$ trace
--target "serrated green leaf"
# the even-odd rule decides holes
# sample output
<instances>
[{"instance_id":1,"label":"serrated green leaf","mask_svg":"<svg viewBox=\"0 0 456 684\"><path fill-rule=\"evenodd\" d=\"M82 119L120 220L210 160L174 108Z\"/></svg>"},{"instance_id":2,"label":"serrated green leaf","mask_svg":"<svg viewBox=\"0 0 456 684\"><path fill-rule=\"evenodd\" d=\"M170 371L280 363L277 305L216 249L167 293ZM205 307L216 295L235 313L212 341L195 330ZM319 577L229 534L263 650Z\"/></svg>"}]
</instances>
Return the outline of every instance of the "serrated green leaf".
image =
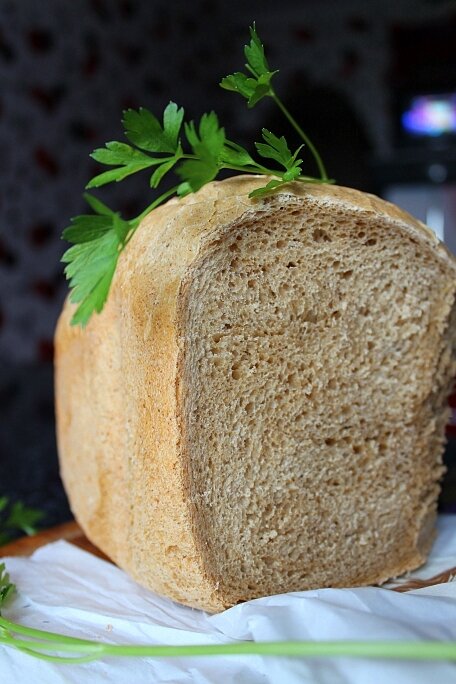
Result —
<instances>
[{"instance_id":1,"label":"serrated green leaf","mask_svg":"<svg viewBox=\"0 0 456 684\"><path fill-rule=\"evenodd\" d=\"M184 108L179 109L176 103L170 102L164 110L163 121L164 132L173 147L173 151L176 152L178 148L178 139L184 116Z\"/></svg>"},{"instance_id":2,"label":"serrated green leaf","mask_svg":"<svg viewBox=\"0 0 456 684\"><path fill-rule=\"evenodd\" d=\"M284 136L278 137L266 129L262 129L262 133L265 143L254 143L259 154L265 158L271 158L278 162L287 170L283 177L284 181L288 182L299 177L301 173L301 168L302 160L296 158L302 148L302 144L292 155L287 142Z\"/></svg>"},{"instance_id":3,"label":"serrated green leaf","mask_svg":"<svg viewBox=\"0 0 456 684\"><path fill-rule=\"evenodd\" d=\"M260 188L256 189L249 194L249 198L254 198L261 197L266 195L272 191L285 184L284 180L278 180L274 179L270 181L266 185Z\"/></svg>"},{"instance_id":4,"label":"serrated green leaf","mask_svg":"<svg viewBox=\"0 0 456 684\"><path fill-rule=\"evenodd\" d=\"M20 501L10 504L9 497L0 497L0 546L12 540L18 533L35 534L37 530L37 523L45 516L42 512L36 509L26 506Z\"/></svg>"},{"instance_id":5,"label":"serrated green leaf","mask_svg":"<svg viewBox=\"0 0 456 684\"><path fill-rule=\"evenodd\" d=\"M105 148L101 148L94 151L90 156L95 160L105 165L117 166L117 168L101 173L90 180L86 187L93 188L100 187L114 181L118 182L135 173L155 165L159 165L163 163L163 158L154 158L126 144L114 141L107 143Z\"/></svg>"},{"instance_id":6,"label":"serrated green leaf","mask_svg":"<svg viewBox=\"0 0 456 684\"><path fill-rule=\"evenodd\" d=\"M101 187L111 182L118 182L135 173L154 165L155 161L151 160L150 162L137 163L130 165L119 167L102 173L96 176L86 185L86 189L96 188Z\"/></svg>"},{"instance_id":7,"label":"serrated green leaf","mask_svg":"<svg viewBox=\"0 0 456 684\"><path fill-rule=\"evenodd\" d=\"M301 169L300 169L299 165L297 165L287 171L283 174L283 180L287 182L293 181L299 177L301 173ZM300 164L303 160L297 160Z\"/></svg>"},{"instance_id":8,"label":"serrated green leaf","mask_svg":"<svg viewBox=\"0 0 456 684\"><path fill-rule=\"evenodd\" d=\"M123 248L128 236L134 228L132 224L124 220L116 213L109 216L85 215L73 219L73 225L64 231L64 236L75 243L63 254L62 261L66 264L65 273L71 287L70 301L79 305L72 319L72 323L85 326L93 312L100 312L106 300L119 255Z\"/></svg>"},{"instance_id":9,"label":"serrated green leaf","mask_svg":"<svg viewBox=\"0 0 456 684\"><path fill-rule=\"evenodd\" d=\"M16 589L15 585L10 581L10 577L6 570L5 564L1 562L0 567L0 610L4 606Z\"/></svg>"},{"instance_id":10,"label":"serrated green leaf","mask_svg":"<svg viewBox=\"0 0 456 684\"><path fill-rule=\"evenodd\" d=\"M255 23L250 29L251 42L245 46L244 51L245 56L249 65L257 77L264 74L268 74L270 71L265 55L262 43L256 31Z\"/></svg>"},{"instance_id":11,"label":"serrated green leaf","mask_svg":"<svg viewBox=\"0 0 456 684\"><path fill-rule=\"evenodd\" d=\"M255 143L255 146L258 152L263 158L272 159L282 164L282 158L278 151L273 148L269 145L262 143Z\"/></svg>"},{"instance_id":12,"label":"serrated green leaf","mask_svg":"<svg viewBox=\"0 0 456 684\"><path fill-rule=\"evenodd\" d=\"M79 322L84 325L89 319L92 313L100 311L105 303L111 282L117 263L119 251L112 254L100 256L85 266L83 278L79 279L75 282L75 277L72 278L73 288L70 295L70 302L80 305L73 318L75 322Z\"/></svg>"},{"instance_id":13,"label":"serrated green leaf","mask_svg":"<svg viewBox=\"0 0 456 684\"><path fill-rule=\"evenodd\" d=\"M183 161L175 172L188 185L183 187L182 193L187 191L189 185L193 193L216 177L221 167L222 161L222 154L225 142L225 133L223 128L219 126L218 117L214 112L204 114L201 118L198 133L193 121L185 125L186 136L197 159Z\"/></svg>"},{"instance_id":14,"label":"serrated green leaf","mask_svg":"<svg viewBox=\"0 0 456 684\"><path fill-rule=\"evenodd\" d=\"M111 229L112 225L112 216L90 214L88 215L80 215L71 219L71 225L63 230L62 238L70 242L88 242L98 238L105 232Z\"/></svg>"},{"instance_id":15,"label":"serrated green leaf","mask_svg":"<svg viewBox=\"0 0 456 684\"><path fill-rule=\"evenodd\" d=\"M101 215L111 216L115 213L109 207L100 200L94 196L88 193L82 193L85 200L96 214Z\"/></svg>"},{"instance_id":16,"label":"serrated green leaf","mask_svg":"<svg viewBox=\"0 0 456 684\"><path fill-rule=\"evenodd\" d=\"M214 111L204 114L201 118L199 126L199 132L197 133L195 125L193 121L185 125L185 131L187 139L196 155L203 158L218 159L223 149L225 141L225 133L223 128L219 126L218 118Z\"/></svg>"},{"instance_id":17,"label":"serrated green leaf","mask_svg":"<svg viewBox=\"0 0 456 684\"><path fill-rule=\"evenodd\" d=\"M249 109L265 97L271 95L270 79L276 72L272 72L257 79L239 72L226 77L220 82L220 86L224 89L239 93L247 100Z\"/></svg>"},{"instance_id":18,"label":"serrated green leaf","mask_svg":"<svg viewBox=\"0 0 456 684\"><path fill-rule=\"evenodd\" d=\"M177 158L173 158L173 159L157 167L150 179L150 187L157 188L163 178L174 166L178 160Z\"/></svg>"},{"instance_id":19,"label":"serrated green leaf","mask_svg":"<svg viewBox=\"0 0 456 684\"><path fill-rule=\"evenodd\" d=\"M248 100L253 94L256 86L257 80L247 76L241 72L237 72L222 79L220 86L224 89L236 92L242 95Z\"/></svg>"},{"instance_id":20,"label":"serrated green leaf","mask_svg":"<svg viewBox=\"0 0 456 684\"><path fill-rule=\"evenodd\" d=\"M247 105L248 105L248 108L252 108L262 99L270 94L270 88L268 84L262 84L257 82L254 90L251 96L249 97Z\"/></svg>"},{"instance_id":21,"label":"serrated green leaf","mask_svg":"<svg viewBox=\"0 0 456 684\"><path fill-rule=\"evenodd\" d=\"M183 181L188 184L186 188L189 186L192 192L196 192L207 183L213 180L217 175L220 167L214 160L208 159L200 159L196 160L186 160L180 165L176 172Z\"/></svg>"},{"instance_id":22,"label":"serrated green leaf","mask_svg":"<svg viewBox=\"0 0 456 684\"><path fill-rule=\"evenodd\" d=\"M169 149L169 145L167 141L163 141L163 130L157 118L148 110L141 107L138 111L130 109L125 111L122 120L125 130L125 134L128 140L138 147L147 151L162 152L174 151Z\"/></svg>"},{"instance_id":23,"label":"serrated green leaf","mask_svg":"<svg viewBox=\"0 0 456 684\"><path fill-rule=\"evenodd\" d=\"M99 279L78 307L71 320L72 325L80 325L84 328L95 311L97 314L102 310L107 299L112 280L117 264L117 257L105 271L101 278Z\"/></svg>"},{"instance_id":24,"label":"serrated green leaf","mask_svg":"<svg viewBox=\"0 0 456 684\"><path fill-rule=\"evenodd\" d=\"M75 262L73 268L66 268L65 273L70 280L70 284L72 288L70 299L73 303L80 303L92 292L106 272L109 272L111 266L117 262L118 251L116 250L111 253L99 254L95 257L87 259L87 255Z\"/></svg>"},{"instance_id":25,"label":"serrated green leaf","mask_svg":"<svg viewBox=\"0 0 456 684\"><path fill-rule=\"evenodd\" d=\"M245 46L244 53L247 60L246 68L249 73L248 76L241 72L236 72L222 79L220 86L225 89L236 92L242 95L247 101L249 109L253 107L266 96L272 96L271 79L278 71L270 71L264 52L264 48L253 25L250 29L251 40L249 44Z\"/></svg>"},{"instance_id":26,"label":"serrated green leaf","mask_svg":"<svg viewBox=\"0 0 456 684\"><path fill-rule=\"evenodd\" d=\"M296 150L292 156L292 160L293 164L301 164L302 162L302 160L298 160L297 157L301 150L304 146L304 144L301 144Z\"/></svg>"},{"instance_id":27,"label":"serrated green leaf","mask_svg":"<svg viewBox=\"0 0 456 684\"><path fill-rule=\"evenodd\" d=\"M218 118L214 111L202 115L200 122L199 131L200 139L204 142L205 146L215 153L218 154L224 146L225 136L224 129L219 126Z\"/></svg>"},{"instance_id":28,"label":"serrated green leaf","mask_svg":"<svg viewBox=\"0 0 456 684\"><path fill-rule=\"evenodd\" d=\"M120 244L122 246L127 236L131 229L130 223L124 220L120 217L119 213L113 214L113 229Z\"/></svg>"},{"instance_id":29,"label":"serrated green leaf","mask_svg":"<svg viewBox=\"0 0 456 684\"><path fill-rule=\"evenodd\" d=\"M142 108L138 110L127 110L124 114L123 122L125 129L125 134L128 140L141 149L148 151L162 153L170 153L175 154L178 147L178 137L184 114L184 109L178 109L175 103L170 102L166 108L164 114L162 127L158 120L149 110Z\"/></svg>"},{"instance_id":30,"label":"serrated green leaf","mask_svg":"<svg viewBox=\"0 0 456 684\"><path fill-rule=\"evenodd\" d=\"M12 529L21 531L28 535L34 535L37 531L37 524L43 519L44 515L41 511L25 506L20 500L12 504L11 510L5 523L5 527Z\"/></svg>"},{"instance_id":31,"label":"serrated green leaf","mask_svg":"<svg viewBox=\"0 0 456 684\"><path fill-rule=\"evenodd\" d=\"M139 150L134 148L127 144L115 141L106 143L105 148L99 148L93 151L90 156L96 161L105 165L127 165L137 163L146 163L150 162L151 158Z\"/></svg>"},{"instance_id":32,"label":"serrated green leaf","mask_svg":"<svg viewBox=\"0 0 456 684\"><path fill-rule=\"evenodd\" d=\"M222 161L231 165L244 166L255 165L255 162L249 153L242 146L227 140L221 154Z\"/></svg>"},{"instance_id":33,"label":"serrated green leaf","mask_svg":"<svg viewBox=\"0 0 456 684\"><path fill-rule=\"evenodd\" d=\"M176 193L179 197L183 197L193 192L191 187L189 183L185 181L181 183L180 183L177 188Z\"/></svg>"},{"instance_id":34,"label":"serrated green leaf","mask_svg":"<svg viewBox=\"0 0 456 684\"><path fill-rule=\"evenodd\" d=\"M266 143L267 144L259 143L255 143L256 148L260 155L266 158L270 158L277 161L287 168L292 162L292 155L289 149L288 145L284 136L278 137L266 129L262 129L262 136Z\"/></svg>"}]
</instances>

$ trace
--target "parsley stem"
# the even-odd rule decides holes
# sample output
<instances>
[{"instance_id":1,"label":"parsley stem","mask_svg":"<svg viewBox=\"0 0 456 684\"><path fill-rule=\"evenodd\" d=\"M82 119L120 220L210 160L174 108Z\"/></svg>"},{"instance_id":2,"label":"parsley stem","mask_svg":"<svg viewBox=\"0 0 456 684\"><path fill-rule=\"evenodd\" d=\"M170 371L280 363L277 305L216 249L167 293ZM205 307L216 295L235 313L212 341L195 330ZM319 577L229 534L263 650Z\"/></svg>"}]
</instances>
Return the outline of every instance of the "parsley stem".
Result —
<instances>
[{"instance_id":1,"label":"parsley stem","mask_svg":"<svg viewBox=\"0 0 456 684\"><path fill-rule=\"evenodd\" d=\"M256 174L260 173L265 175L279 178L283 178L284 172L279 171L266 168L259 165L257 168L245 166L227 165L222 165L224 169L239 171L246 173ZM292 181L295 182L299 182L319 184L334 183L333 179L326 179L300 175Z\"/></svg>"},{"instance_id":2,"label":"parsley stem","mask_svg":"<svg viewBox=\"0 0 456 684\"><path fill-rule=\"evenodd\" d=\"M253 174L261 174L271 176L276 176L281 177L281 172L279 171L269 169L260 165L255 164L255 167L249 166L231 165L227 164L223 164L223 168L229 170L241 171L241 172Z\"/></svg>"},{"instance_id":3,"label":"parsley stem","mask_svg":"<svg viewBox=\"0 0 456 684\"><path fill-rule=\"evenodd\" d=\"M66 664L81 664L91 662L100 659L101 656L97 653L83 656L71 656L67 657L63 656L57 656L39 652L31 648L25 647L15 644L14 643L14 648L34 657L42 660Z\"/></svg>"},{"instance_id":4,"label":"parsley stem","mask_svg":"<svg viewBox=\"0 0 456 684\"><path fill-rule=\"evenodd\" d=\"M135 227L139 224L144 217L164 201L169 197L174 194L175 194L179 186L180 185L176 185L165 192L157 198L150 204L146 208L143 212L132 221L133 224L136 224Z\"/></svg>"},{"instance_id":5,"label":"parsley stem","mask_svg":"<svg viewBox=\"0 0 456 684\"><path fill-rule=\"evenodd\" d=\"M66 636L43 630L30 627L15 623L0 615L0 640L5 634L11 637L11 633L22 635L43 640L55 641L57 640L61 643L73 644L79 646L84 645L91 646L94 642L76 637Z\"/></svg>"},{"instance_id":6,"label":"parsley stem","mask_svg":"<svg viewBox=\"0 0 456 684\"><path fill-rule=\"evenodd\" d=\"M148 655L159 657L178 656L245 655L288 656L349 656L356 657L430 660L439 660L443 659L456 660L456 644L449 642L368 642L330 641L324 642L285 641L281 642L240 642L229 644L177 646L127 646L107 645L105 655L144 656Z\"/></svg>"},{"instance_id":7,"label":"parsley stem","mask_svg":"<svg viewBox=\"0 0 456 684\"><path fill-rule=\"evenodd\" d=\"M171 646L153 645L127 645L109 644L73 638L22 626L1 618L0 644L13 647L33 656L57 662L84 662L109 656L138 657L168 657L250 655L299 657L342 657L374 658L404 660L449 660L456 661L456 642L412 641L325 641L321 642L301 641L257 642L248 641L223 644ZM71 657L52 655L49 651L76 654ZM30 639L14 637L12 633L21 634Z\"/></svg>"},{"instance_id":8,"label":"parsley stem","mask_svg":"<svg viewBox=\"0 0 456 684\"><path fill-rule=\"evenodd\" d=\"M317 150L310 139L305 133L288 110L272 88L270 90L270 95L278 106L287 119L295 129L308 147L316 162L323 182L327 182L328 178L326 170L322 160Z\"/></svg>"}]
</instances>

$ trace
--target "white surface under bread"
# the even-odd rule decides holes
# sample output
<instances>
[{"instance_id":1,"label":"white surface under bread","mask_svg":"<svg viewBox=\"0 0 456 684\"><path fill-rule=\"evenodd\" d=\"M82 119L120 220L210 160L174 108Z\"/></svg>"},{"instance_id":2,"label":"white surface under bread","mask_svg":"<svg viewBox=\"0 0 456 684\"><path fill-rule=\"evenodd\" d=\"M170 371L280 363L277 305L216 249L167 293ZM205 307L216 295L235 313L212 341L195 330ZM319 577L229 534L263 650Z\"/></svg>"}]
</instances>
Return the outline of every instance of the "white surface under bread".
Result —
<instances>
[{"instance_id":1,"label":"white surface under bread","mask_svg":"<svg viewBox=\"0 0 456 684\"><path fill-rule=\"evenodd\" d=\"M4 612L4 616L30 626L82 638L120 644L217 644L235 641L307 640L318 641L335 639L360 640L456 640L456 581L403 594L373 587L317 590L267 597L242 604L215 616L179 605L143 589L118 568L64 542L56 542L35 552L31 558L4 558L13 582L18 584L19 594ZM364 684L428 684L432 682L456 684L455 663L372 660L341 658L298 659L254 656L174 659L112 659L80 665L61 665L38 660L0 645L1 684L100 684L111 682L118 684L169 683L176 684ZM428 563L412 576L426 578L456 565L456 516L446 515L438 520L439 533Z\"/></svg>"}]
</instances>

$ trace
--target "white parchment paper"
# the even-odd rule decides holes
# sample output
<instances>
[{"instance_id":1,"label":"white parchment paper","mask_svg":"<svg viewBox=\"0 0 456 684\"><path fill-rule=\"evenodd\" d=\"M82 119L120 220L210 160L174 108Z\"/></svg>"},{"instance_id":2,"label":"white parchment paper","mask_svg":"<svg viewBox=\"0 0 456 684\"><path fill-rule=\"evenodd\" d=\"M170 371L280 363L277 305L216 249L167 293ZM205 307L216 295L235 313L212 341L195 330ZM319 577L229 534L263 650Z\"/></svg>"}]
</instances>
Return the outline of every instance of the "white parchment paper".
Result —
<instances>
[{"instance_id":1,"label":"white parchment paper","mask_svg":"<svg viewBox=\"0 0 456 684\"><path fill-rule=\"evenodd\" d=\"M401 594L380 588L326 589L273 596L248 602L214 616L178 605L139 587L121 570L61 540L41 548L29 558L3 558L20 592L4 612L6 617L29 626L80 637L122 644L166 644L227 643L239 640L317 640L350 639L456 640L456 581ZM182 659L118 658L78 665L65 665L41 661L0 645L0 684L102 684L200 683L205 684L292 684L296 683L329 684L428 684L433 683L456 684L456 664L448 662L402 662L341 658L299 659L251 656L202 657ZM446 515L439 518L439 534L428 564L412 576L428 577L456 565L456 516Z\"/></svg>"}]
</instances>

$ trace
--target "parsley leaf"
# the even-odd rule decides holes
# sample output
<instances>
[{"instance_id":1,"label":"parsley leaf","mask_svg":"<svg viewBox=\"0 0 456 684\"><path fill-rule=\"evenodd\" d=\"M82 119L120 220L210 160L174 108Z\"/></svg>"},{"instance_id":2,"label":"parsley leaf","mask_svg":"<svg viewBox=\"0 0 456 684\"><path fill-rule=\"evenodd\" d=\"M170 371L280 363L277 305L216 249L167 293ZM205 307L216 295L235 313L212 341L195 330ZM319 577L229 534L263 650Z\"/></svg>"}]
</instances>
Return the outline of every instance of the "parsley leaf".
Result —
<instances>
[{"instance_id":1,"label":"parsley leaf","mask_svg":"<svg viewBox=\"0 0 456 684\"><path fill-rule=\"evenodd\" d=\"M70 282L71 291L70 301L79 305L72 319L72 324L80 324L84 327L87 323L93 311L100 312L105 303L116 267L119 255L125 245L128 236L132 229L131 223L123 220L118 213L111 212L104 204L90 196L86 196L92 207L101 213L97 215L80 215L71 220L71 225L63 231L63 239L75 243L63 254L62 261L67 264L65 273Z\"/></svg>"},{"instance_id":2,"label":"parsley leaf","mask_svg":"<svg viewBox=\"0 0 456 684\"><path fill-rule=\"evenodd\" d=\"M139 148L147 151L161 153L170 153L174 155L179 151L180 144L178 138L184 115L184 108L179 108L175 103L170 102L164 110L163 121L163 128L158 120L149 110L142 108L137 111L131 109L124 112L123 122L127 139Z\"/></svg>"},{"instance_id":3,"label":"parsley leaf","mask_svg":"<svg viewBox=\"0 0 456 684\"><path fill-rule=\"evenodd\" d=\"M285 168L285 172L280 174L281 178L269 181L266 185L251 192L248 196L253 198L260 197L301 176L301 168L302 160L297 158L299 153L303 146L302 145L292 154L284 136L278 137L266 129L262 129L262 135L265 143L254 143L258 152L262 157L275 160Z\"/></svg>"},{"instance_id":4,"label":"parsley leaf","mask_svg":"<svg viewBox=\"0 0 456 684\"><path fill-rule=\"evenodd\" d=\"M249 197L254 198L259 198L264 196L268 194L275 189L285 184L286 181L276 179L272 179L274 180L269 181L265 186L258 188L250 193L249 192Z\"/></svg>"},{"instance_id":5,"label":"parsley leaf","mask_svg":"<svg viewBox=\"0 0 456 684\"><path fill-rule=\"evenodd\" d=\"M41 511L25 506L20 500L11 504L8 497L4 496L0 498L0 545L5 544L11 540L17 532L22 532L28 535L34 535L37 531L37 525L44 515Z\"/></svg>"},{"instance_id":6,"label":"parsley leaf","mask_svg":"<svg viewBox=\"0 0 456 684\"><path fill-rule=\"evenodd\" d=\"M255 22L250 29L251 43L245 46L244 53L248 63L247 66L255 76L268 75L275 72L271 72L264 53L264 48L256 31Z\"/></svg>"},{"instance_id":7,"label":"parsley leaf","mask_svg":"<svg viewBox=\"0 0 456 684\"><path fill-rule=\"evenodd\" d=\"M178 138L184 115L183 107L179 109L175 103L170 102L163 112L163 127L154 115L146 109L142 108L137 111L128 109L124 114L123 122L125 127L125 135L136 147L117 141L107 142L104 148L96 149L90 156L96 161L102 164L117 167L100 174L91 179L86 188L97 188L112 182L118 182L135 173L153 166L158 167L152 175L150 182L151 187L157 187L166 173L172 168L182 155L182 148ZM141 150L157 153L173 153L172 158L153 157Z\"/></svg>"},{"instance_id":8,"label":"parsley leaf","mask_svg":"<svg viewBox=\"0 0 456 684\"><path fill-rule=\"evenodd\" d=\"M155 170L150 179L150 186L153 188L157 188L160 183L165 175L174 167L179 158L177 155L170 160L163 163Z\"/></svg>"},{"instance_id":9,"label":"parsley leaf","mask_svg":"<svg viewBox=\"0 0 456 684\"><path fill-rule=\"evenodd\" d=\"M151 157L127 144L114 141L106 143L105 148L97 149L90 155L94 160L106 165L122 165L126 166L130 165L136 165L149 164L151 161Z\"/></svg>"},{"instance_id":10,"label":"parsley leaf","mask_svg":"<svg viewBox=\"0 0 456 684\"><path fill-rule=\"evenodd\" d=\"M4 563L0 563L0 611L6 603L12 594L12 593L16 591L16 587L10 580L9 574L6 572L6 568Z\"/></svg>"},{"instance_id":11,"label":"parsley leaf","mask_svg":"<svg viewBox=\"0 0 456 684\"><path fill-rule=\"evenodd\" d=\"M262 157L273 159L281 164L287 170L283 177L284 181L290 181L299 177L301 173L301 168L302 160L296 158L303 146L302 144L292 155L284 136L278 137L263 127L262 134L265 143L254 143L258 152Z\"/></svg>"},{"instance_id":12,"label":"parsley leaf","mask_svg":"<svg viewBox=\"0 0 456 684\"><path fill-rule=\"evenodd\" d=\"M87 203L96 214L110 216L114 214L112 210L100 200L94 196L88 193L84 193L83 196Z\"/></svg>"},{"instance_id":13,"label":"parsley leaf","mask_svg":"<svg viewBox=\"0 0 456 684\"><path fill-rule=\"evenodd\" d=\"M272 78L278 71L271 71L265 57L264 48L256 31L255 24L250 29L251 40L249 45L245 45L244 54L247 60L246 68L250 75L247 75L241 72L237 72L222 79L220 86L225 89L236 92L243 96L247 100L249 109L266 96L273 96L273 91L271 85Z\"/></svg>"},{"instance_id":14,"label":"parsley leaf","mask_svg":"<svg viewBox=\"0 0 456 684\"><path fill-rule=\"evenodd\" d=\"M198 134L193 121L185 125L186 137L191 146L196 158L184 161L177 169L177 173L183 182L179 187L178 194L182 195L196 191L216 177L222 165L221 158L225 143L225 133L223 128L219 126L218 118L214 111L203 115L200 121Z\"/></svg>"},{"instance_id":15,"label":"parsley leaf","mask_svg":"<svg viewBox=\"0 0 456 684\"><path fill-rule=\"evenodd\" d=\"M227 140L221 154L221 158L223 162L229 165L240 166L242 167L255 166L256 164L250 154L241 146L231 141Z\"/></svg>"},{"instance_id":16,"label":"parsley leaf","mask_svg":"<svg viewBox=\"0 0 456 684\"><path fill-rule=\"evenodd\" d=\"M6 522L6 527L15 529L23 532L28 535L36 534L38 530L37 525L42 519L44 515L41 511L25 506L20 500L12 504L10 513Z\"/></svg>"},{"instance_id":17,"label":"parsley leaf","mask_svg":"<svg viewBox=\"0 0 456 684\"><path fill-rule=\"evenodd\" d=\"M137 172L162 162L162 159L154 159L127 144L114 141L106 143L105 148L96 149L90 156L96 161L102 164L114 166L119 165L117 168L104 172L94 177L87 185L87 189L99 187L114 181L118 182L131 175Z\"/></svg>"}]
</instances>

